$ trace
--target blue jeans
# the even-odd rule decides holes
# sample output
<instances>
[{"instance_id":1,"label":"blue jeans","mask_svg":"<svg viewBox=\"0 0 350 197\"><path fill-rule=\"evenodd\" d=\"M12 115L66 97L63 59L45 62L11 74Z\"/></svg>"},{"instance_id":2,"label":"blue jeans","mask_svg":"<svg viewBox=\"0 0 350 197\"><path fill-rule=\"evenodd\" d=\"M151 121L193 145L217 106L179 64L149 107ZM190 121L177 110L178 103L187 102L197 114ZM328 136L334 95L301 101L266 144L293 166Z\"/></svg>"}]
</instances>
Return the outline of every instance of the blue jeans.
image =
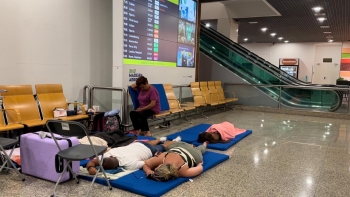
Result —
<instances>
[{"instance_id":1,"label":"blue jeans","mask_svg":"<svg viewBox=\"0 0 350 197\"><path fill-rule=\"evenodd\" d=\"M165 152L166 150L164 146L160 144L158 145L154 145L156 146L151 145L146 142L141 141L138 143L141 143L145 145L145 146L151 150L153 156L158 152Z\"/></svg>"}]
</instances>

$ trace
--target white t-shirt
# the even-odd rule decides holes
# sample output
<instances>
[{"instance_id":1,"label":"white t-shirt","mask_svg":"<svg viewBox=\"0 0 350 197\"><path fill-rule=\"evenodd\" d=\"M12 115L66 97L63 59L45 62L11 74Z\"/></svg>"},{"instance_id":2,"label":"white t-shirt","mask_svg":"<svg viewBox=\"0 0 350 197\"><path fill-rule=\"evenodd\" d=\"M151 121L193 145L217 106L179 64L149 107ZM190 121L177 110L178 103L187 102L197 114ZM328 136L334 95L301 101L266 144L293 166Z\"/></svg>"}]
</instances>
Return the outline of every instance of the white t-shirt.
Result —
<instances>
[{"instance_id":1,"label":"white t-shirt","mask_svg":"<svg viewBox=\"0 0 350 197\"><path fill-rule=\"evenodd\" d=\"M150 149L148 148L143 144L138 142L133 143L126 146L115 148L113 148L106 153L105 152L104 157L115 157L117 158L119 162L119 166L124 168L128 170L133 170L140 169L144 165L144 161L152 157L152 153Z\"/></svg>"}]
</instances>

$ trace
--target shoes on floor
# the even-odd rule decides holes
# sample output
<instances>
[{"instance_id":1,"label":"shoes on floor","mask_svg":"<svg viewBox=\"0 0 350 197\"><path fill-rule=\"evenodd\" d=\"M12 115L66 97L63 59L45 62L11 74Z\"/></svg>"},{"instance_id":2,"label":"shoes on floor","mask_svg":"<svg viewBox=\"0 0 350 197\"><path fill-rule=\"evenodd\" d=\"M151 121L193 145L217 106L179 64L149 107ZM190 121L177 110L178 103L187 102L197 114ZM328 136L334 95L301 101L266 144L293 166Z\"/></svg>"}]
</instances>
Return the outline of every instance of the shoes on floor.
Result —
<instances>
[{"instance_id":1,"label":"shoes on floor","mask_svg":"<svg viewBox=\"0 0 350 197\"><path fill-rule=\"evenodd\" d=\"M167 137L161 137L160 140L163 144L167 139Z\"/></svg>"},{"instance_id":2,"label":"shoes on floor","mask_svg":"<svg viewBox=\"0 0 350 197\"><path fill-rule=\"evenodd\" d=\"M180 142L181 140L181 136L177 136L176 138L171 141Z\"/></svg>"}]
</instances>

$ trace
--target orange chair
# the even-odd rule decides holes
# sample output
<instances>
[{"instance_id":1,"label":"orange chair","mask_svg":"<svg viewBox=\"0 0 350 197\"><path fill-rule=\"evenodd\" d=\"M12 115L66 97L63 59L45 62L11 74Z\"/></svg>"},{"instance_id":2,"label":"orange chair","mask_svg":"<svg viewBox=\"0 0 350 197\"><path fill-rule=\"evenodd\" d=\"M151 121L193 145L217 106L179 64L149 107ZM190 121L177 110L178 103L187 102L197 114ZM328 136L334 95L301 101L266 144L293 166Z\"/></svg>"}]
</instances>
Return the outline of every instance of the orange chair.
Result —
<instances>
[{"instance_id":1,"label":"orange chair","mask_svg":"<svg viewBox=\"0 0 350 197\"><path fill-rule=\"evenodd\" d=\"M194 106L186 105L182 105L177 99L175 94L173 90L172 84L163 84L163 88L164 87L168 102L170 107L170 111L173 113L180 113L180 118L181 116L181 112L184 112L185 114L185 115L184 119L187 120L186 117L187 113L185 112L189 111L194 110L197 108ZM190 122L192 123L191 120Z\"/></svg>"},{"instance_id":2,"label":"orange chair","mask_svg":"<svg viewBox=\"0 0 350 197\"><path fill-rule=\"evenodd\" d=\"M53 110L56 108L63 108L68 109L68 105L70 104L74 104L74 102L68 103L64 95L62 85L60 84L36 84L35 86L37 98L40 104L41 109L43 118L46 119L52 119L54 118L53 114ZM76 104L78 104L82 110L82 114L78 115L69 116L59 118L62 120L66 120L70 121L88 119L89 117L86 113L83 104L81 103L76 102Z\"/></svg>"},{"instance_id":3,"label":"orange chair","mask_svg":"<svg viewBox=\"0 0 350 197\"><path fill-rule=\"evenodd\" d=\"M23 129L24 127L25 126L21 124L20 114L19 114L18 110L10 109L1 109L0 112L0 132L6 131L10 131L14 130ZM8 111L12 111L17 115L13 115L13 117L17 116L17 122L15 123L11 123L7 125L5 124L5 120L3 114L4 111L7 111L8 113L12 113Z\"/></svg>"},{"instance_id":4,"label":"orange chair","mask_svg":"<svg viewBox=\"0 0 350 197\"><path fill-rule=\"evenodd\" d=\"M3 92L1 96L4 96L3 100L3 104L6 114L8 125L18 124L20 122L28 126L28 127L45 126L46 120L42 120L40 114L39 109L37 103L34 98L32 89L32 85L13 85L11 86L0 86L0 89L4 89L8 92ZM14 110L17 113L9 113ZM19 121L18 115L21 119Z\"/></svg>"},{"instance_id":5,"label":"orange chair","mask_svg":"<svg viewBox=\"0 0 350 197\"><path fill-rule=\"evenodd\" d=\"M221 81L214 81L215 87L220 96L221 101L223 101L227 103L225 104L231 103L239 100L238 99L238 97L237 99L234 92L231 92L233 96L234 97L228 98L225 97L225 93L222 87L222 85Z\"/></svg>"},{"instance_id":6,"label":"orange chair","mask_svg":"<svg viewBox=\"0 0 350 197\"><path fill-rule=\"evenodd\" d=\"M212 84L207 82L200 82L200 89L205 98L207 104L211 106L215 106L218 105L227 103L225 102L220 100L220 96L216 90L216 89L211 88L211 90L210 91L208 87Z\"/></svg>"}]
</instances>

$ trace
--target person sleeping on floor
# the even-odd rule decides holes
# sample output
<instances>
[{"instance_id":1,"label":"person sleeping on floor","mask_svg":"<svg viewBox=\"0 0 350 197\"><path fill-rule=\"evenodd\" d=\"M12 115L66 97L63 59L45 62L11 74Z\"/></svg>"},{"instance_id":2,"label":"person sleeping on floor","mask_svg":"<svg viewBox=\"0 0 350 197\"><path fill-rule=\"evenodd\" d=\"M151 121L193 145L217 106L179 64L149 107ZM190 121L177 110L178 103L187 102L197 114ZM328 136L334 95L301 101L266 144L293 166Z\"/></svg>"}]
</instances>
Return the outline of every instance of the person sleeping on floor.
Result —
<instances>
[{"instance_id":1,"label":"person sleeping on floor","mask_svg":"<svg viewBox=\"0 0 350 197\"><path fill-rule=\"evenodd\" d=\"M203 172L203 155L206 150L207 142L205 142L201 145L197 147L187 143L178 141L178 142L173 143L166 148L166 152L162 153L156 157L152 157L144 162L143 169L149 179L150 178L159 181L166 181L178 178L179 177L191 177L199 175Z\"/></svg>"},{"instance_id":2,"label":"person sleeping on floor","mask_svg":"<svg viewBox=\"0 0 350 197\"><path fill-rule=\"evenodd\" d=\"M235 128L234 125L228 122L223 122L219 124L214 124L208 128L205 132L200 133L198 136L197 142L202 143L207 141L209 143L227 143L231 140L235 138L235 136L240 134L246 132L246 129Z\"/></svg>"},{"instance_id":3,"label":"person sleeping on floor","mask_svg":"<svg viewBox=\"0 0 350 197\"><path fill-rule=\"evenodd\" d=\"M161 153L161 152L165 152L168 147L176 141L166 141L166 137L162 137L155 140L151 140L147 142L139 141L134 142L126 146L119 147L110 149L103 155L104 157L102 164L105 170L112 169L116 169L117 167L121 167L127 170L136 170L142 168L146 160ZM93 159L87 163L86 167L90 175L95 175L98 171L95 167L99 165L98 159ZM163 145L158 143L163 142Z\"/></svg>"}]
</instances>

